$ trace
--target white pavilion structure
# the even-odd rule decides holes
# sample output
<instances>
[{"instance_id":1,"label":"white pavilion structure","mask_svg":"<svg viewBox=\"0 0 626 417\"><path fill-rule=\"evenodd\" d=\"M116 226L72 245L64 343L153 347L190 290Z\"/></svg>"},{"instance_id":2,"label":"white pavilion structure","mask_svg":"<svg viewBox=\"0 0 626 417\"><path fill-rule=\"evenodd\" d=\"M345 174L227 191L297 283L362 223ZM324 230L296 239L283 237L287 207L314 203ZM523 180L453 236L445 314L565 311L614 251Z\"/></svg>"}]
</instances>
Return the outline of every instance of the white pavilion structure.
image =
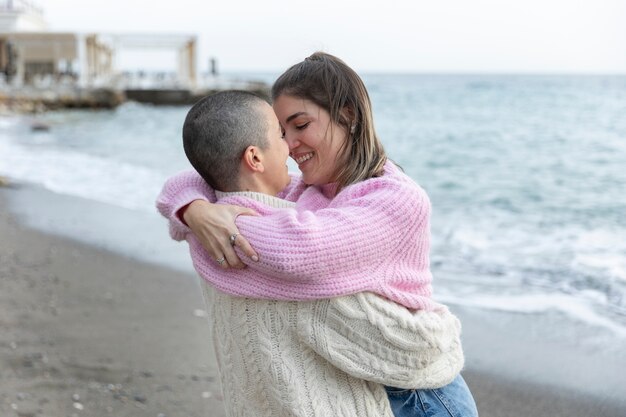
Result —
<instances>
[{"instance_id":1,"label":"white pavilion structure","mask_svg":"<svg viewBox=\"0 0 626 417\"><path fill-rule=\"evenodd\" d=\"M30 0L0 0L0 78L5 82L0 84L16 86L44 84L48 85L63 84L77 85L81 87L97 87L124 88L124 78L120 69L116 67L116 54L120 48L131 49L168 49L177 51L178 62L173 64L177 86L183 88L194 89L197 81L196 68L197 55L196 48L197 39L195 35L78 33L51 31L43 15L43 10Z\"/></svg>"}]
</instances>

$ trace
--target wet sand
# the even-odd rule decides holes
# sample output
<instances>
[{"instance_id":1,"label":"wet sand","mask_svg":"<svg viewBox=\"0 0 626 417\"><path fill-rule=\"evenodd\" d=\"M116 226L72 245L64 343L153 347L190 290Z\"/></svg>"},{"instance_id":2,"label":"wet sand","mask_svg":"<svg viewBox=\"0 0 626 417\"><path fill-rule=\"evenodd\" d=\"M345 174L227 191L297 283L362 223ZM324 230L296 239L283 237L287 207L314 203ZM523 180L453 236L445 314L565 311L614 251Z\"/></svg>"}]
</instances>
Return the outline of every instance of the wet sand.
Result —
<instances>
[{"instance_id":1,"label":"wet sand","mask_svg":"<svg viewBox=\"0 0 626 417\"><path fill-rule=\"evenodd\" d=\"M139 262L123 256L23 227L6 211L4 196L0 194L0 411L1 416L169 416L224 416L216 367L209 339L206 317L202 317L203 302L194 276Z\"/></svg>"},{"instance_id":2,"label":"wet sand","mask_svg":"<svg viewBox=\"0 0 626 417\"><path fill-rule=\"evenodd\" d=\"M224 416L217 371L196 276L192 273L177 271L72 240L32 229L24 225L23 219L8 210L8 202L17 191L4 187L0 191L0 399L0 416L22 416ZM622 376L625 363L623 345L606 346L611 339L602 331L572 325L565 331L553 332L561 317L537 317L472 310L452 306L462 319L467 360L466 379L476 399L482 417L553 416L626 416L626 377ZM34 192L45 202L47 191Z\"/></svg>"}]
</instances>

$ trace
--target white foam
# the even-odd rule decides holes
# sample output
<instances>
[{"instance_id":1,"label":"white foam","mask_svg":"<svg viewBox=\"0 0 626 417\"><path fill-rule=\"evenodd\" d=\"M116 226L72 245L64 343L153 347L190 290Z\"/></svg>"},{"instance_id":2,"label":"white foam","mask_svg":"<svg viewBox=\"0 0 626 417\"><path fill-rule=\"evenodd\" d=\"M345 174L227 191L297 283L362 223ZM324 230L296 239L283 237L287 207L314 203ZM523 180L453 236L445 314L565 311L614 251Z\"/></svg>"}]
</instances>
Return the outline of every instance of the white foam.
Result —
<instances>
[{"instance_id":1,"label":"white foam","mask_svg":"<svg viewBox=\"0 0 626 417\"><path fill-rule=\"evenodd\" d=\"M19 119L16 117L0 117L0 128L4 129L13 127L17 124Z\"/></svg>"},{"instance_id":2,"label":"white foam","mask_svg":"<svg viewBox=\"0 0 626 417\"><path fill-rule=\"evenodd\" d=\"M457 228L454 232L453 237L454 241L461 245L463 247L473 250L484 250L490 247L492 244L491 240L483 231L472 228L466 227L461 228Z\"/></svg>"},{"instance_id":3,"label":"white foam","mask_svg":"<svg viewBox=\"0 0 626 417\"><path fill-rule=\"evenodd\" d=\"M73 151L41 148L36 151L0 140L0 174L20 180L39 184L52 191L62 194L77 196L126 208L148 211L154 211L154 201L166 178L164 174L144 167Z\"/></svg>"},{"instance_id":4,"label":"white foam","mask_svg":"<svg viewBox=\"0 0 626 417\"><path fill-rule=\"evenodd\" d=\"M614 231L605 229L597 229L593 230L580 232L577 239L574 243L576 254L573 261L574 267L585 267L604 270L610 276L626 281L626 236L618 230Z\"/></svg>"},{"instance_id":5,"label":"white foam","mask_svg":"<svg viewBox=\"0 0 626 417\"><path fill-rule=\"evenodd\" d=\"M574 318L590 325L608 329L618 336L626 338L626 327L598 314L593 307L587 297L582 297L582 293L572 296L564 294L534 294L512 295L486 295L474 294L469 296L465 293L461 296L448 293L436 294L436 299L441 302L478 308L520 313L539 313L553 310L560 311ZM595 292L590 299L606 298L603 294Z\"/></svg>"},{"instance_id":6,"label":"white foam","mask_svg":"<svg viewBox=\"0 0 626 417\"><path fill-rule=\"evenodd\" d=\"M626 254L606 253L599 253L597 254L577 254L574 261L575 265L579 265L589 267L605 270L610 276L615 277L626 282Z\"/></svg>"},{"instance_id":7,"label":"white foam","mask_svg":"<svg viewBox=\"0 0 626 417\"><path fill-rule=\"evenodd\" d=\"M607 247L623 247L626 243L626 236L611 230L603 229L596 229L592 230L584 231L578 234L577 245L591 249L603 249Z\"/></svg>"}]
</instances>

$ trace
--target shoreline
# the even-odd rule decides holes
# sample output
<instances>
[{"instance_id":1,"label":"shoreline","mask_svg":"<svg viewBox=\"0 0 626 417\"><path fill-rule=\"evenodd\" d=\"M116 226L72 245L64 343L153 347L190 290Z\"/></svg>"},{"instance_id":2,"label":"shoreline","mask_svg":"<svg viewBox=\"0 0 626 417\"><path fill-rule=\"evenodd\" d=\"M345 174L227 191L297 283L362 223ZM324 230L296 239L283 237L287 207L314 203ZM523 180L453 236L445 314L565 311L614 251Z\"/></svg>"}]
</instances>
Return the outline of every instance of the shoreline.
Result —
<instances>
[{"instance_id":1,"label":"shoreline","mask_svg":"<svg viewBox=\"0 0 626 417\"><path fill-rule=\"evenodd\" d=\"M88 243L92 236L84 236L83 242L75 240L86 232L80 228L88 225L98 231L111 228L107 222L94 227L91 222L106 215L127 228L146 214L112 210L109 206L72 197L60 196L34 186L16 184L16 188L0 188L0 274L0 330L5 336L0 344L0 382L4 389L0 397L1 415L30 415L131 416L224 415L217 373L197 279L193 272L171 269L158 257L169 250L159 242L143 248L144 256L106 241ZM560 316L509 314L452 306L463 322L463 337L467 360L464 376L476 399L481 416L620 416L626 413L625 385L619 372L626 364L622 353L624 346L608 346L609 336L604 330L569 322ZM43 211L68 218L60 229L78 227L78 233L61 236L38 230L56 222L49 217L38 225L30 221ZM169 242L164 221L162 227L141 223L137 227L160 236ZM186 244L173 244L183 248L186 256ZM566 327L555 334L555 326Z\"/></svg>"},{"instance_id":2,"label":"shoreline","mask_svg":"<svg viewBox=\"0 0 626 417\"><path fill-rule=\"evenodd\" d=\"M7 196L14 190L0 189L0 204L0 329L3 335L0 348L0 415L7 416L158 416L224 416L211 410L223 410L217 369L210 344L206 317L201 314L203 302L196 277L160 266L147 264L122 255L26 227L7 210Z\"/></svg>"}]
</instances>

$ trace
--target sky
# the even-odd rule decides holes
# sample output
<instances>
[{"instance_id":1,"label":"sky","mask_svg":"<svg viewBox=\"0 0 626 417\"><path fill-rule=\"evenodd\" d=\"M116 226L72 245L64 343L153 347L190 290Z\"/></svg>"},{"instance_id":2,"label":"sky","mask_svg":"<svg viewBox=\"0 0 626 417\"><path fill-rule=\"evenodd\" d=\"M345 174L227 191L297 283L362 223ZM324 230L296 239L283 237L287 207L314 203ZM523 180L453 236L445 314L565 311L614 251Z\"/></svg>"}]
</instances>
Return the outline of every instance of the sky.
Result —
<instances>
[{"instance_id":1,"label":"sky","mask_svg":"<svg viewBox=\"0 0 626 417\"><path fill-rule=\"evenodd\" d=\"M197 34L199 50L198 65L200 71L207 71L210 57L216 58L221 72L280 72L318 49L338 56L359 72L440 73L626 73L626 0L318 0L314 1L284 0L174 0L37 0L52 30L89 32ZM161 59L154 53L144 59L144 64L158 67L170 59Z\"/></svg>"}]
</instances>

